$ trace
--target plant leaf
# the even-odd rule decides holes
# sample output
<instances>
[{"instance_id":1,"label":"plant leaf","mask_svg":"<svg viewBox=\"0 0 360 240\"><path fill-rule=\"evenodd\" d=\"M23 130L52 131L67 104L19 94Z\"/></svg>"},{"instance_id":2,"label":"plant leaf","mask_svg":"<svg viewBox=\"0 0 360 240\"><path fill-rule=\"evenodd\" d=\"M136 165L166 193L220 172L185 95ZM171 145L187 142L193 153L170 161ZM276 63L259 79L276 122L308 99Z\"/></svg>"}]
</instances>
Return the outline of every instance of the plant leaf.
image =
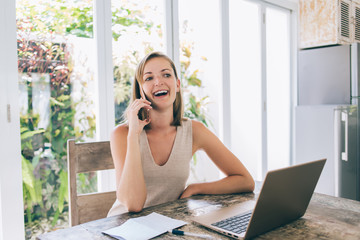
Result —
<instances>
[{"instance_id":1,"label":"plant leaf","mask_svg":"<svg viewBox=\"0 0 360 240\"><path fill-rule=\"evenodd\" d=\"M29 202L31 200L32 203L38 203L37 198L35 190L35 178L33 174L33 169L32 165L29 160L25 159L22 155L22 175L23 183L25 186L25 187L29 194L30 198L31 199L28 199Z\"/></svg>"},{"instance_id":2,"label":"plant leaf","mask_svg":"<svg viewBox=\"0 0 360 240\"><path fill-rule=\"evenodd\" d=\"M58 208L60 214L63 210L64 206L64 202L68 192L68 181L67 174L66 172L62 170L59 175L60 181L59 193L58 204Z\"/></svg>"},{"instance_id":3,"label":"plant leaf","mask_svg":"<svg viewBox=\"0 0 360 240\"><path fill-rule=\"evenodd\" d=\"M21 139L22 141L32 137L37 134L43 133L46 131L43 129L39 129L41 130L28 131L21 134Z\"/></svg>"},{"instance_id":4,"label":"plant leaf","mask_svg":"<svg viewBox=\"0 0 360 240\"><path fill-rule=\"evenodd\" d=\"M66 105L63 103L58 101L52 97L51 96L50 101L52 105L57 105L61 107L64 107Z\"/></svg>"}]
</instances>

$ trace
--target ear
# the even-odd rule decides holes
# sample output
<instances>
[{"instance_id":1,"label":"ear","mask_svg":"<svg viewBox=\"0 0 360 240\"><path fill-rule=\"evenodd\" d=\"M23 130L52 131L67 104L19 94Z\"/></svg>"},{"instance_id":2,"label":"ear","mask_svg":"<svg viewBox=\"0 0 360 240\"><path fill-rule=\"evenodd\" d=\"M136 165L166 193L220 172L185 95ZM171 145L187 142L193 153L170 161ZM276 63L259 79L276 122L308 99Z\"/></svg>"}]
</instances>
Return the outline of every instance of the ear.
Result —
<instances>
[{"instance_id":1,"label":"ear","mask_svg":"<svg viewBox=\"0 0 360 240\"><path fill-rule=\"evenodd\" d=\"M180 92L181 83L179 78L178 80L177 78L176 83L176 92Z\"/></svg>"}]
</instances>

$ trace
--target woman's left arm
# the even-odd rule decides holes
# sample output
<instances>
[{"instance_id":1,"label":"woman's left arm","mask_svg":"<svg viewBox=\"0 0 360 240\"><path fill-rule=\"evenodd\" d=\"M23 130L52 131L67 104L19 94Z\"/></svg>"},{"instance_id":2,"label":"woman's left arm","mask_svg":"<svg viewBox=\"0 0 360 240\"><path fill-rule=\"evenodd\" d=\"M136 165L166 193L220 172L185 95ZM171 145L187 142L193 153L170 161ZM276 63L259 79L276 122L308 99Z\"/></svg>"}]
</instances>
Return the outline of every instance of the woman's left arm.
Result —
<instances>
[{"instance_id":1,"label":"woman's left arm","mask_svg":"<svg viewBox=\"0 0 360 240\"><path fill-rule=\"evenodd\" d=\"M217 167L226 175L226 177L217 181L211 182L190 184L183 193L180 198L185 198L193 195L202 194L224 194L244 192L250 192L254 190L255 184L253 178L245 167L237 157L205 126L200 122L192 120L193 140L193 145L192 154L199 150L204 150Z\"/></svg>"}]
</instances>

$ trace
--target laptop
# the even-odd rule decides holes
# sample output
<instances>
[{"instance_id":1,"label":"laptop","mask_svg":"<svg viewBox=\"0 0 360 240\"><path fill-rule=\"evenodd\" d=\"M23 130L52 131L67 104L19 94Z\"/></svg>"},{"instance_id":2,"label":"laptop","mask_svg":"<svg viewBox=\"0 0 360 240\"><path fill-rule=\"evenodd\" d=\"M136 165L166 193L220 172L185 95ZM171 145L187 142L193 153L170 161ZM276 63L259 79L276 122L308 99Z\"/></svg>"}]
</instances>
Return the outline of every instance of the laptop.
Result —
<instances>
[{"instance_id":1,"label":"laptop","mask_svg":"<svg viewBox=\"0 0 360 240\"><path fill-rule=\"evenodd\" d=\"M291 222L303 216L307 208L325 163L326 159L313 161L276 170L269 171L266 176L257 201L252 200L226 207L207 214L192 218L192 221L196 223L231 237L239 239L249 239L273 229Z\"/></svg>"}]
</instances>

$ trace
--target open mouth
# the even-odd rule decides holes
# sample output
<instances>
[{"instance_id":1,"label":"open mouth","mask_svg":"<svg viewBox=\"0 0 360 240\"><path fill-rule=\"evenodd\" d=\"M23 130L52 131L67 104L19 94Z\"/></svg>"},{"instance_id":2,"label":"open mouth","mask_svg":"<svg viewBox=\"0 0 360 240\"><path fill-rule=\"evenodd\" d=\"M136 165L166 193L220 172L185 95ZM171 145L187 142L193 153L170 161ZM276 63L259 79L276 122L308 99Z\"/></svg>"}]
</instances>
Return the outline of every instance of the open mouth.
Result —
<instances>
[{"instance_id":1,"label":"open mouth","mask_svg":"<svg viewBox=\"0 0 360 240\"><path fill-rule=\"evenodd\" d=\"M164 96L168 94L168 91L164 90L161 90L154 93L155 98L156 97Z\"/></svg>"}]
</instances>

